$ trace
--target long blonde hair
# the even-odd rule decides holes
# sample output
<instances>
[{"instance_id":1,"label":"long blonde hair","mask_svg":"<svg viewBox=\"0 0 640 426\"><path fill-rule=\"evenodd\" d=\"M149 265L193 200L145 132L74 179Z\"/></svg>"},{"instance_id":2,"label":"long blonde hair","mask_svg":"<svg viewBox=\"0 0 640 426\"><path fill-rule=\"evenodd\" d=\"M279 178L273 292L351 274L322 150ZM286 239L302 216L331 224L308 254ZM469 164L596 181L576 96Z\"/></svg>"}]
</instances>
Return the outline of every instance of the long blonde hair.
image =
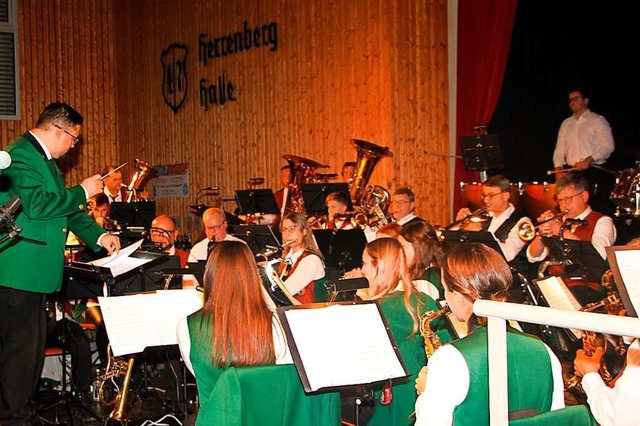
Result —
<instances>
[{"instance_id":1,"label":"long blonde hair","mask_svg":"<svg viewBox=\"0 0 640 426\"><path fill-rule=\"evenodd\" d=\"M211 318L211 328L206 335L214 339L211 355L212 365L222 368L229 366L249 366L271 364L275 363L275 352L273 343L272 316L264 301L261 291L261 282L252 253L244 243L235 241L222 241L214 247L207 262L204 278L204 298L203 315Z\"/></svg>"},{"instance_id":2,"label":"long blonde hair","mask_svg":"<svg viewBox=\"0 0 640 426\"><path fill-rule=\"evenodd\" d=\"M404 252L401 245L396 239L390 238L380 238L372 241L366 245L365 252L372 258L372 264L376 270L376 275L369 280L369 285L370 291L368 299L382 299L397 288L398 284L401 283L405 308L413 320L413 329L410 337L414 335L418 329L419 322L418 309L411 304L411 296L416 292L407 268Z\"/></svg>"},{"instance_id":3,"label":"long blonde hair","mask_svg":"<svg viewBox=\"0 0 640 426\"><path fill-rule=\"evenodd\" d=\"M315 254L322 259L323 257L321 252L316 243L314 238L313 233L308 224L306 218L304 214L295 212L288 212L283 216L281 221L281 225L288 219L301 229L304 235L303 241L303 245L304 249L309 251Z\"/></svg>"}]
</instances>

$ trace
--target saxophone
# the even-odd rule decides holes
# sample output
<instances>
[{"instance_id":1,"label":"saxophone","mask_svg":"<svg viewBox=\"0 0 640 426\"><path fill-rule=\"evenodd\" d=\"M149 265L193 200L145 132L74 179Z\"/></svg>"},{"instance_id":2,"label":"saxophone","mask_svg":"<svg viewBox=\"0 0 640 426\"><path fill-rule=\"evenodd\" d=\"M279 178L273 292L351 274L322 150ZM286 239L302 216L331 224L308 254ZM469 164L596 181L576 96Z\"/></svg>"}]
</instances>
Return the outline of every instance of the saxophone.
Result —
<instances>
[{"instance_id":1,"label":"saxophone","mask_svg":"<svg viewBox=\"0 0 640 426\"><path fill-rule=\"evenodd\" d=\"M126 360L122 357L116 357L112 355L111 345L109 344L107 349L108 355L107 367L105 373L98 378L101 382L99 390L99 400L108 406L112 405L114 406L109 415L109 419L123 422L127 422L126 409L127 398L135 359L135 355L131 354ZM110 382L117 393L114 399L110 399L107 395L109 393L105 385ZM124 376L119 387L114 378Z\"/></svg>"},{"instance_id":2,"label":"saxophone","mask_svg":"<svg viewBox=\"0 0 640 426\"><path fill-rule=\"evenodd\" d=\"M425 342L425 353L428 359L441 345L440 337L431 329L430 324L433 320L451 312L449 306L445 304L441 309L428 311L420 317L420 333L423 337Z\"/></svg>"}]
</instances>

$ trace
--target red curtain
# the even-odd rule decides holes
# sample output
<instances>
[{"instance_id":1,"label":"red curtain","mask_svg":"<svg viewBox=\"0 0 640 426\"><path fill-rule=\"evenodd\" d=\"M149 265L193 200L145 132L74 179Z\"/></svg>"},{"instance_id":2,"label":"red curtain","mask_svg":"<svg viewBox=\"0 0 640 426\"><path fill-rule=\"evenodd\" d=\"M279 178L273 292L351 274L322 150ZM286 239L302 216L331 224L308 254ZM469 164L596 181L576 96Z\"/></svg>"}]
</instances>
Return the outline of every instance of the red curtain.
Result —
<instances>
[{"instance_id":1,"label":"red curtain","mask_svg":"<svg viewBox=\"0 0 640 426\"><path fill-rule=\"evenodd\" d=\"M459 140L461 136L474 135L473 127L478 124L489 123L495 110L500 93L508 56L512 31L518 0L459 0L458 11L457 85L456 134L456 155L461 155ZM461 208L459 182L479 181L479 172L465 172L462 160L456 159L455 167L454 212Z\"/></svg>"}]
</instances>

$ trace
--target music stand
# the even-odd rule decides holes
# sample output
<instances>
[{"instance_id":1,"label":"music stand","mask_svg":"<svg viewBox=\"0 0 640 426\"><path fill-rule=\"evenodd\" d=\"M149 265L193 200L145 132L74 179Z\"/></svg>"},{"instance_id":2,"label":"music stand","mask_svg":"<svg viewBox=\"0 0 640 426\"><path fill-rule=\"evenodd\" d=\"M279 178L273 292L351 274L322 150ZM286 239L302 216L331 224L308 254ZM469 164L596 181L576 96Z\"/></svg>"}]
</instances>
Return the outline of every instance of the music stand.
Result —
<instances>
[{"instance_id":1,"label":"music stand","mask_svg":"<svg viewBox=\"0 0 640 426\"><path fill-rule=\"evenodd\" d=\"M504 167L499 141L497 134L487 134L485 135L464 136L460 138L460 144L462 151L463 163L467 171L481 171L481 181L486 181L486 171L490 169L500 169Z\"/></svg>"},{"instance_id":2,"label":"music stand","mask_svg":"<svg viewBox=\"0 0 640 426\"><path fill-rule=\"evenodd\" d=\"M254 255L264 252L268 245L274 247L280 247L280 243L274 234L271 228L267 225L256 225L252 224L250 225L232 225L233 234L244 241L252 251Z\"/></svg>"},{"instance_id":3,"label":"music stand","mask_svg":"<svg viewBox=\"0 0 640 426\"><path fill-rule=\"evenodd\" d=\"M326 198L328 195L334 192L341 192L345 194L348 201L347 207L347 211L353 211L353 206L351 202L349 188L347 183L320 183L318 184L305 184L301 186L302 195L306 211L309 213L327 214L327 208L325 204Z\"/></svg>"},{"instance_id":4,"label":"music stand","mask_svg":"<svg viewBox=\"0 0 640 426\"><path fill-rule=\"evenodd\" d=\"M194 275L199 284L202 286L204 285L204 276L205 268L207 260L198 260L195 262L188 262L188 266L190 270L192 275Z\"/></svg>"},{"instance_id":5,"label":"music stand","mask_svg":"<svg viewBox=\"0 0 640 426\"><path fill-rule=\"evenodd\" d=\"M158 284L164 277L162 270L169 268L180 268L180 260L178 256L170 256L165 253L158 253L139 250L130 255L136 258L148 259L147 263L124 274L114 277L109 268L102 267L82 262L75 262L65 265L65 274L68 278L63 281L63 292L69 299L72 294L77 298L94 298L103 295L103 287L105 283L109 296L116 296L143 292L159 289Z\"/></svg>"},{"instance_id":6,"label":"music stand","mask_svg":"<svg viewBox=\"0 0 640 426\"><path fill-rule=\"evenodd\" d=\"M327 269L336 268L344 272L354 269L362 265L362 254L367 243L363 229L358 229L340 230L336 231L330 230L314 230L313 233L319 248L325 259L325 265Z\"/></svg>"},{"instance_id":7,"label":"music stand","mask_svg":"<svg viewBox=\"0 0 640 426\"><path fill-rule=\"evenodd\" d=\"M156 201L140 201L131 203L121 202L114 202L111 204L109 217L123 227L138 227L148 229L156 215Z\"/></svg>"},{"instance_id":8,"label":"music stand","mask_svg":"<svg viewBox=\"0 0 640 426\"><path fill-rule=\"evenodd\" d=\"M611 247L606 247L607 257L611 266L615 284L628 317L637 317L640 310L640 293L637 292L638 284L638 278L635 266L640 258L640 249L636 246L615 246Z\"/></svg>"},{"instance_id":9,"label":"music stand","mask_svg":"<svg viewBox=\"0 0 640 426\"><path fill-rule=\"evenodd\" d=\"M552 257L556 260L564 262L570 260L573 262L570 266L574 266L566 272L572 276L577 276L586 277L588 281L600 282L602 276L608 268L606 263L593 246L590 241L576 240L569 240L542 236L543 242L550 252Z\"/></svg>"},{"instance_id":10,"label":"music stand","mask_svg":"<svg viewBox=\"0 0 640 426\"><path fill-rule=\"evenodd\" d=\"M482 231L447 230L443 231L444 240L444 244L447 251L461 244L476 242L488 246L500 254L503 258L505 257L498 243L490 232Z\"/></svg>"},{"instance_id":11,"label":"music stand","mask_svg":"<svg viewBox=\"0 0 640 426\"><path fill-rule=\"evenodd\" d=\"M236 190L236 199L240 208L240 214L254 214L258 213L267 214L277 214L281 212L278 207L272 189L247 189L245 190Z\"/></svg>"}]
</instances>

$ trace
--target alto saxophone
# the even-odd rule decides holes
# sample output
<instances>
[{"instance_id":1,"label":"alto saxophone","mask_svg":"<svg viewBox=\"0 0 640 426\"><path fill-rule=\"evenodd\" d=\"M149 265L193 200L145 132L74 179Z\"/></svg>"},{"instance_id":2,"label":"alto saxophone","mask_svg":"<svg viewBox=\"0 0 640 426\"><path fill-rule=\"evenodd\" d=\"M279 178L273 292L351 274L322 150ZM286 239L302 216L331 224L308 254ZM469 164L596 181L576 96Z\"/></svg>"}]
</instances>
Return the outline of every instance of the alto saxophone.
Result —
<instances>
[{"instance_id":1,"label":"alto saxophone","mask_svg":"<svg viewBox=\"0 0 640 426\"><path fill-rule=\"evenodd\" d=\"M441 341L438 335L431 329L430 324L433 320L451 312L449 306L445 304L441 309L428 311L420 317L420 332L424 339L425 343L425 353L428 359L441 345Z\"/></svg>"},{"instance_id":2,"label":"alto saxophone","mask_svg":"<svg viewBox=\"0 0 640 426\"><path fill-rule=\"evenodd\" d=\"M116 357L112 355L111 345L109 344L107 349L108 353L108 358L106 372L98 378L101 382L99 390L99 400L108 406L113 405L113 408L109 415L109 419L123 422L127 422L126 406L130 383L136 355L132 354L126 360L122 357ZM110 381L117 393L114 399L110 400L105 394L107 393L105 386L108 381ZM115 378L123 376L120 386L116 385Z\"/></svg>"}]
</instances>

